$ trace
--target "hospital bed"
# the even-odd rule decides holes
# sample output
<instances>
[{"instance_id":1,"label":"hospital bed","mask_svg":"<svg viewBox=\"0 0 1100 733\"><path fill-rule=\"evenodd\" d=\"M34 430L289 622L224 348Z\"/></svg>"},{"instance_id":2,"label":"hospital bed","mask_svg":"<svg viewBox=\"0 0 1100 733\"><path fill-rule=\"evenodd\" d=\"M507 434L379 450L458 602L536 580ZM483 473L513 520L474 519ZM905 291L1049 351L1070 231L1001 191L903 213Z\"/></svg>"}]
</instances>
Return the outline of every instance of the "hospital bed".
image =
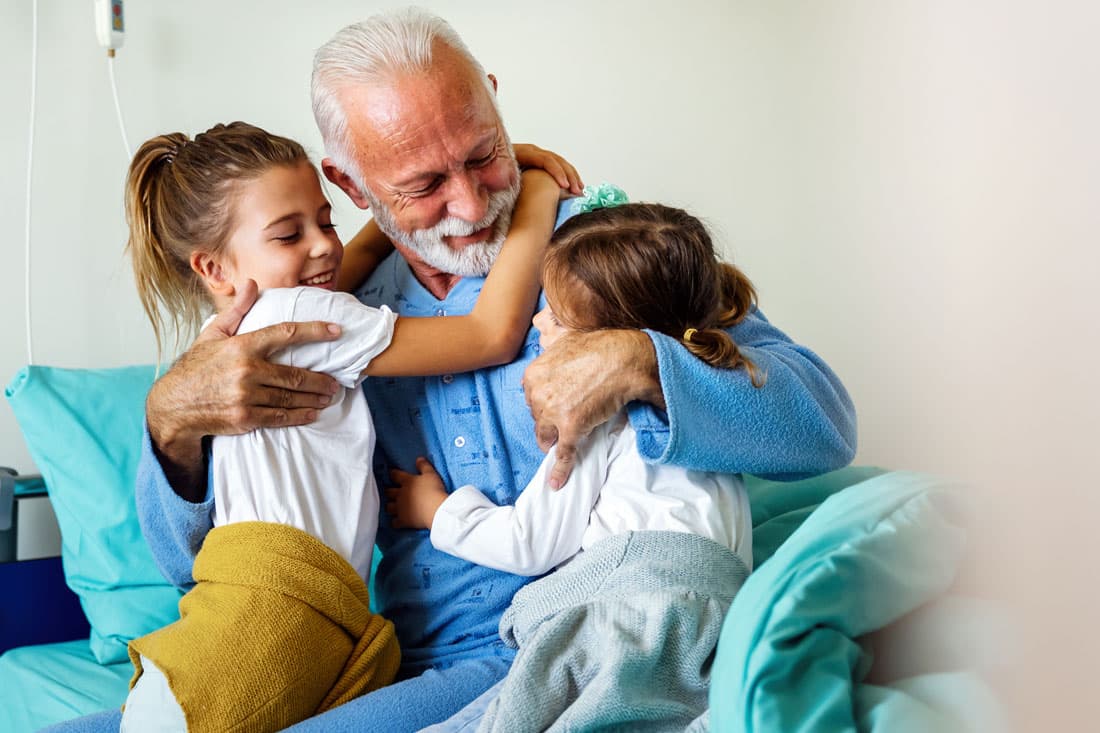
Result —
<instances>
[{"instance_id":1,"label":"hospital bed","mask_svg":"<svg viewBox=\"0 0 1100 733\"><path fill-rule=\"evenodd\" d=\"M755 568L725 619L712 670L710 728L720 731L905 731L994 730L1004 728L1002 709L989 680L1003 618L999 605L956 593L955 582L967 552L966 508L962 490L936 477L869 467L853 467L789 484L745 477L753 511ZM59 721L122 705L132 672L126 653L126 641L172 621L180 595L157 571L138 525L132 489L141 439L144 397L155 376L152 366L72 370L36 366L24 369L9 383L7 394L56 514L62 540L61 561L0 562L0 628L0 732L25 733ZM15 615L13 599L29 600L38 610Z\"/></svg>"}]
</instances>

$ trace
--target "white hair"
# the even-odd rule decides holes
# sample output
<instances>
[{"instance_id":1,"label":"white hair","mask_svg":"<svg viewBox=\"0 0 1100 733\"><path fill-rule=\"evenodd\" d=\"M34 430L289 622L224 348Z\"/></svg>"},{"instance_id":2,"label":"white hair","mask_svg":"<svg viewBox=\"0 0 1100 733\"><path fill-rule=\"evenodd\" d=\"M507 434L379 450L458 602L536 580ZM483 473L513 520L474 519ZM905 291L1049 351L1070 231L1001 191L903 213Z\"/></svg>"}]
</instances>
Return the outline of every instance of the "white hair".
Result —
<instances>
[{"instance_id":1,"label":"white hair","mask_svg":"<svg viewBox=\"0 0 1100 733\"><path fill-rule=\"evenodd\" d=\"M475 59L459 36L445 20L418 8L410 8L378 14L341 30L315 52L310 91L314 116L322 136L326 152L340 170L352 177L361 192L367 190L348 134L346 113L339 101L339 91L351 86L368 85L391 81L394 76L427 70L431 67L433 47L438 41L457 52L470 66L487 87L492 104L496 107L495 91L481 64Z\"/></svg>"}]
</instances>

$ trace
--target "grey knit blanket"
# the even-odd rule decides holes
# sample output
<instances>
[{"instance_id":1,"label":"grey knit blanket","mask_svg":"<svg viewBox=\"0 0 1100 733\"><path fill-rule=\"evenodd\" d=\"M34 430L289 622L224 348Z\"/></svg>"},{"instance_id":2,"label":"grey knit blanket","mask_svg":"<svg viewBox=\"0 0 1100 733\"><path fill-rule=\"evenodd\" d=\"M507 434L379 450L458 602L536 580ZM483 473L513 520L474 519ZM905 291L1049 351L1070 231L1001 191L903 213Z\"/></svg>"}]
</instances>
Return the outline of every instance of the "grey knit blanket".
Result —
<instances>
[{"instance_id":1,"label":"grey knit blanket","mask_svg":"<svg viewBox=\"0 0 1100 733\"><path fill-rule=\"evenodd\" d=\"M485 715L478 730L503 732L607 730L658 731L705 730L710 669L724 616L749 572L741 559L727 548L702 537L684 533L647 531L626 533L606 539L558 571L521 589L500 621L501 637L520 652Z\"/></svg>"}]
</instances>

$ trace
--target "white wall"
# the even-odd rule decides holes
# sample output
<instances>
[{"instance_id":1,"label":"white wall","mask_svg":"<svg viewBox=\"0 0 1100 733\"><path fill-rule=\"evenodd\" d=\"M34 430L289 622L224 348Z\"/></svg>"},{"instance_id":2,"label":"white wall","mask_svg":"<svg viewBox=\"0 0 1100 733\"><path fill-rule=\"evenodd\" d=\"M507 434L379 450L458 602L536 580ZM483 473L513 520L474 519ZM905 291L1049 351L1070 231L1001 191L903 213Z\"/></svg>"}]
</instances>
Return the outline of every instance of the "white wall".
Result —
<instances>
[{"instance_id":1,"label":"white wall","mask_svg":"<svg viewBox=\"0 0 1100 733\"><path fill-rule=\"evenodd\" d=\"M690 0L644 14L629 2L531 4L500 2L426 4L448 17L499 81L501 101L514 139L534 141L569 155L591 182L614 179L636 198L685 204L712 224L725 248L757 280L765 313L796 337L821 352L848 383L861 413L861 462L938 471L968 479L982 474L973 450L992 451L991 461L1028 459L1003 450L1033 411L1070 417L1096 396L1064 361L1071 332L1065 319L1083 318L1090 304L1077 299L1088 277L1085 216L1095 200L1096 105L1085 102L1093 94L1098 63L1085 33L1096 11L1032 11L1021 4L984 2L731 3ZM40 3L38 114L34 176L32 296L36 361L65 366L108 366L151 360L155 355L123 255L122 182L126 165L111 101L104 52L95 43L90 2ZM216 121L245 119L298 138L320 153L307 100L311 52L336 29L383 6L361 1L318 3L307 16L274 2L221 3L199 0L186 3L128 3L128 37L115 65L131 146L168 129L197 132ZM0 293L0 371L5 379L25 363L22 232L28 110L31 2L22 1L0 27L6 114L0 118L5 165L2 189L6 286ZM31 468L7 405L0 409L0 462ZM338 193L334 196L345 234L363 219Z\"/></svg>"},{"instance_id":2,"label":"white wall","mask_svg":"<svg viewBox=\"0 0 1100 733\"><path fill-rule=\"evenodd\" d=\"M1097 11L1092 4L985 1L739 2L684 0L659 6L622 1L531 3L487 1L423 3L449 18L500 83L500 98L514 140L537 142L570 156L590 182L614 179L636 198L685 204L712 224L725 248L757 281L764 311L795 338L816 348L843 377L860 409L860 462L943 473L988 490L988 515L1023 509L993 529L991 548L1060 547L1057 537L1075 538L1094 481L1078 482L1097 437L1096 306L1084 293L1097 271L1095 219L1098 198ZM108 88L104 52L95 45L90 0L41 3L39 93L33 219L35 354L39 363L87 367L151 361L155 352L123 256L121 192L125 166ZM308 6L255 0L127 3L128 37L116 63L130 145L167 130L199 131L217 121L245 119L299 139L320 153L307 100L311 52L335 30L384 6L363 0L330 0ZM31 2L8 0L0 28L3 176L0 180L5 286L0 292L0 374L6 381L24 362L22 235ZM0 463L33 469L7 404L0 406ZM1038 501L1071 507L1050 520L1051 535L1035 534ZM337 194L338 220L349 234L363 218Z\"/></svg>"},{"instance_id":3,"label":"white wall","mask_svg":"<svg viewBox=\"0 0 1100 733\"><path fill-rule=\"evenodd\" d=\"M722 181L731 155L724 129L735 111L734 76L720 71L720 92L711 94L702 67L729 68L723 48L735 20L721 3L700 3L688 13L641 15L632 3L586 4L572 1L539 7L503 2L426 4L449 18L500 83L500 98L514 139L535 141L568 154L592 181L613 178L636 197L682 201L720 222L738 220ZM91 1L40 3L38 110L34 171L32 307L36 361L47 365L102 367L154 360L153 340L137 301L123 249L122 187L126 165L109 90L105 52L95 44ZM292 3L195 1L184 3L126 3L127 39L116 60L116 72L131 148L152 135L172 130L197 132L220 120L244 119L301 140L320 156L320 141L309 110L308 81L313 51L339 28L387 5L358 1L314 3L306 15ZM0 47L5 69L0 133L6 162L0 196L8 229L2 243L9 275L0 296L0 376L5 381L28 361L25 348L22 234L30 65L31 1L8 2L9 22L0 25ZM0 464L33 469L7 403L0 405ZM334 199L344 234L352 233L364 217L336 190Z\"/></svg>"}]
</instances>

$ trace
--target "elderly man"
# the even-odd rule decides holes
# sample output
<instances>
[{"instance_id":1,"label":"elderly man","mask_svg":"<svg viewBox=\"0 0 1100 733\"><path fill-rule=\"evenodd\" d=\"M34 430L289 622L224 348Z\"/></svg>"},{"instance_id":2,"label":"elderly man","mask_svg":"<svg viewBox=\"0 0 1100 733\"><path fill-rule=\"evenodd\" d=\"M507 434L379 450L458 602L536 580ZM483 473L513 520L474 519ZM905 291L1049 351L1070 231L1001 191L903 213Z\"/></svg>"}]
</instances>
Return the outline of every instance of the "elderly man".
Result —
<instances>
[{"instance_id":1,"label":"elderly man","mask_svg":"<svg viewBox=\"0 0 1100 733\"><path fill-rule=\"evenodd\" d=\"M382 486L391 468L414 470L416 456L428 456L450 488L470 483L484 488L500 504L513 502L542 459L542 450L557 441L559 458L551 483L566 483L576 441L626 404L645 459L707 470L791 476L825 471L847 464L854 452L853 408L839 380L816 355L786 338L757 312L733 330L734 338L768 376L767 387L755 390L743 371L711 369L664 335L622 330L571 334L540 357L535 330L512 365L441 377L366 380L365 388L379 433L375 464ZM471 309L507 229L519 172L495 100L496 79L485 73L447 23L418 10L378 16L344 29L317 52L313 77L313 108L329 154L322 169L360 208L368 209L397 248L357 293L369 305L387 304L403 316L462 314ZM289 344L330 337L323 323L289 324L235 337L236 315L216 321L151 391L147 402L147 438L136 491L146 537L166 576L181 587L191 585L191 562L212 522L213 502L207 492L203 446L204 436L311 422L335 386L327 377L267 363L266 356ZM414 730L447 718L505 676L514 654L498 637L498 621L515 593L528 579L476 566L433 549L426 531L396 530L383 513L377 539L384 556L375 578L375 604L396 625L404 659L397 683L295 726L295 730ZM84 729L107 730L118 717L106 714L81 721ZM241 314L251 305L250 295L239 302Z\"/></svg>"}]
</instances>

